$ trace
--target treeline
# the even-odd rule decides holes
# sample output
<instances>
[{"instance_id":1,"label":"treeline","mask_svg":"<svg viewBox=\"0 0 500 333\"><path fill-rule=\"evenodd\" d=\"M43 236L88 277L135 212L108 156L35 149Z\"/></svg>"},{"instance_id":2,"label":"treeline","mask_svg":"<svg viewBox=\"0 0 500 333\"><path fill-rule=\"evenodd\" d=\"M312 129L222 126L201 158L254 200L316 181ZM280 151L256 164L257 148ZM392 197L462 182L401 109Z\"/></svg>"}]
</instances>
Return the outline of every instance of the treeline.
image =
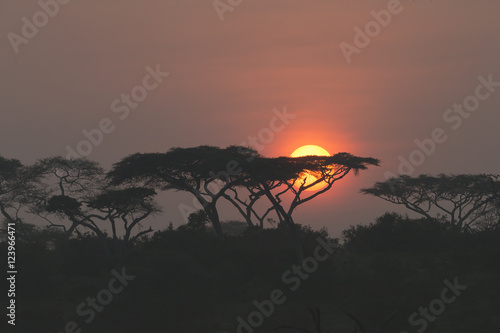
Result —
<instances>
[{"instance_id":1,"label":"treeline","mask_svg":"<svg viewBox=\"0 0 500 333\"><path fill-rule=\"evenodd\" d=\"M343 178L351 171L356 173L378 163L377 159L357 157L347 153L341 153L331 156L319 156L264 158L252 149L239 146L223 148L208 146L190 148L174 148L165 153L133 154L116 163L110 171L106 171L96 162L85 159L67 160L60 157L41 159L32 165L24 166L19 160L0 158L0 210L7 222L21 223L20 212L35 214L47 222L50 227L62 229L68 239L74 235L90 232L99 239L106 255L123 257L135 241L154 230L139 228L146 218L161 211L155 200L157 192L169 190L182 191L192 194L208 217L216 234L222 241L225 237L221 227L218 203L222 200L227 200L235 207L250 228L263 229L266 221L272 219L287 227L294 238L294 246L299 262L303 256L303 251L297 233L293 215L296 208L330 189L335 182ZM316 192L306 191L318 183L324 183L324 188ZM186 209L186 217L198 209L185 204L181 208ZM304 174L318 179L309 185L304 180ZM108 247L107 236L113 240L113 247Z\"/></svg>"},{"instance_id":2,"label":"treeline","mask_svg":"<svg viewBox=\"0 0 500 333\"><path fill-rule=\"evenodd\" d=\"M238 330L240 317L248 324L248 316L258 310L254 302L265 302L273 290L282 289L287 301L275 307L272 314L264 319L262 325L251 328L256 332L267 332L283 326L306 329L315 333L314 322L306 309L320 307L322 331L352 332L357 325L344 311L364 325L365 329L375 328L395 311L384 332L415 332L424 326L409 323L409 317L441 294L444 279L451 281L456 279L468 288L436 320L425 324L435 332L450 332L495 331L499 329L500 291L498 287L500 243L500 230L459 232L443 219L413 219L389 212L369 224L351 227L343 232L342 240L330 240L326 230L315 231L300 225L299 232L306 258L314 257L319 238L338 245L326 261L318 262L316 270L298 269L292 235L284 225L273 229L251 229L243 222L220 223L227 237L220 242L203 210L191 215L188 223L176 229L170 227L138 239L126 258L109 258L103 256L98 237L89 233L75 236L67 240L62 230L33 227L25 223L18 242L17 321L16 332L63 332L68 322L75 322L83 332L109 333L144 332L203 333L250 332L244 329ZM100 295L117 273L127 276L126 285L108 301ZM89 303L93 298L96 302L95 309ZM121 286L115 281L113 288ZM321 256L328 254L322 249Z\"/></svg>"},{"instance_id":3,"label":"treeline","mask_svg":"<svg viewBox=\"0 0 500 333\"><path fill-rule=\"evenodd\" d=\"M269 220L285 226L294 235L296 226L293 215L296 208L331 189L334 183L352 172L356 174L370 166L377 166L379 161L373 158L364 158L342 153L331 156L318 156L265 158L252 149L239 146L219 147L201 146L192 148L174 148L165 153L133 154L114 164L112 170L106 171L96 162L85 159L67 160L59 156L42 159L31 165L25 166L18 160L0 157L0 211L6 222L22 223L21 213L37 215L51 227L61 229L67 238L89 232L98 237L107 256L123 256L137 239L152 232L151 228L143 229L142 225L147 218L162 211L155 199L159 191L171 190L189 192L197 201L199 205L180 204L186 218L201 207L219 238L224 239L218 207L220 200L226 200L233 205L250 228L262 229L270 226ZM416 177L403 176L378 183L361 191L407 208L427 218L443 216L455 229L464 232L499 228L499 175L442 175L436 176L423 175ZM303 256L300 244L295 235L295 249L299 261ZM307 191L319 183L325 186L316 191ZM107 236L115 243L111 248L107 246ZM304 177L313 177L315 181L307 184Z\"/></svg>"}]
</instances>

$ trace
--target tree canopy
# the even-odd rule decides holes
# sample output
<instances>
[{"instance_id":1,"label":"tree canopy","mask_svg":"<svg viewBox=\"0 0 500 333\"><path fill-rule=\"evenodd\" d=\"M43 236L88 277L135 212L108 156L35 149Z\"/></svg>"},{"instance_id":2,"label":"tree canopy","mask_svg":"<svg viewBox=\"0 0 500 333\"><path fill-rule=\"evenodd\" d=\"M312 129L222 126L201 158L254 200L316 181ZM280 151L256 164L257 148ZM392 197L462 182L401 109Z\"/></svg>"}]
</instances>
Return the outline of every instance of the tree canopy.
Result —
<instances>
[{"instance_id":1,"label":"tree canopy","mask_svg":"<svg viewBox=\"0 0 500 333\"><path fill-rule=\"evenodd\" d=\"M377 182L373 187L362 189L362 193L373 195L390 202L401 205L430 219L434 212L440 212L449 218L451 225L460 230L467 230L474 226L475 222L487 213L492 208L490 204L498 198L498 191L500 183L495 176L483 174L475 175L449 175L441 174L437 176L423 175L416 177L404 175L397 178L392 178L384 182Z\"/></svg>"},{"instance_id":2,"label":"tree canopy","mask_svg":"<svg viewBox=\"0 0 500 333\"><path fill-rule=\"evenodd\" d=\"M173 190L185 191L193 194L209 218L217 235L222 239L224 238L217 208L217 204L220 198L228 199L239 211L250 227L263 227L263 221L273 210L280 221L295 233L295 224L292 217L295 208L329 190L335 182L343 178L352 170L355 174L371 165L378 165L379 161L373 158L364 158L345 153L328 156L281 157L269 158L261 156L255 151L249 148L240 146L231 146L224 148L209 146L200 146L191 148L174 148L164 153L133 154L116 163L107 176L112 185L135 184L166 190ZM268 209L259 215L255 208L255 203L262 199L268 202ZM328 186L307 196L304 191L321 182L325 182ZM299 180L304 174L316 176L317 180L310 185ZM292 200L287 206L283 198L285 194L292 194ZM302 256L299 242L296 238L297 254L300 262ZM241 190L249 192L242 197Z\"/></svg>"},{"instance_id":3,"label":"tree canopy","mask_svg":"<svg viewBox=\"0 0 500 333\"><path fill-rule=\"evenodd\" d=\"M201 146L190 148L173 148L165 153L132 154L115 164L107 176L113 186L128 183L141 183L145 186L149 186L163 190L171 189L188 192L194 195L209 217L218 236L223 239L223 233L220 224L219 214L216 207L218 201L228 189L244 183L245 176L241 171L241 166L250 163L258 156L257 152L248 148L237 146L230 146L226 148L222 148L211 146Z\"/></svg>"},{"instance_id":4,"label":"tree canopy","mask_svg":"<svg viewBox=\"0 0 500 333\"><path fill-rule=\"evenodd\" d=\"M299 205L330 189L334 182L342 178L351 170L357 173L371 165L378 165L378 160L371 158L360 158L347 153L341 153L331 156L314 156L265 158L250 148L239 146L231 146L224 148L209 146L200 146L191 148L174 148L165 153L133 154L116 163L107 175L113 185L137 182L163 190L171 189L189 192L194 195L206 212L219 236L223 237L217 209L217 202L222 197L228 200L236 206L250 225L253 216L257 217L262 225L262 220L272 210L276 211L278 217L289 224L293 224L292 215L294 209ZM260 197L266 197L271 203L271 208L260 217L256 212L253 205ZM326 187L316 193L306 197L302 195L304 191L322 181L329 183ZM311 185L298 184L298 179L305 173L315 175L319 179ZM281 194L291 192L295 197L289 208L283 209ZM244 199L239 196L237 189L246 189L250 191ZM273 194L273 189L280 192Z\"/></svg>"},{"instance_id":5,"label":"tree canopy","mask_svg":"<svg viewBox=\"0 0 500 333\"><path fill-rule=\"evenodd\" d=\"M8 159L0 156L0 212L8 223L12 223L21 222L20 211L27 206L33 201L37 194L42 175L38 166L26 166L16 159Z\"/></svg>"}]
</instances>

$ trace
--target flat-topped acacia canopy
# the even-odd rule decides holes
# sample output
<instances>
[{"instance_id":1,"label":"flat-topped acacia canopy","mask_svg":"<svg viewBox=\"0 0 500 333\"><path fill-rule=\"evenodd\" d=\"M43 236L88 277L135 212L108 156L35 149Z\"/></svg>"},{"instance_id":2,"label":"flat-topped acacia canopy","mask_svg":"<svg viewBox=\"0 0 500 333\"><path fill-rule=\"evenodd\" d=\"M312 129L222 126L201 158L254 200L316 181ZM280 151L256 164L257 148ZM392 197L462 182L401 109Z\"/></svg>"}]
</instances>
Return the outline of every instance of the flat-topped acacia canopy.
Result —
<instances>
[{"instance_id":1,"label":"flat-topped acacia canopy","mask_svg":"<svg viewBox=\"0 0 500 333\"><path fill-rule=\"evenodd\" d=\"M324 192L330 188L334 181L340 179L352 170L356 173L365 169L370 165L378 165L379 161L373 158L366 158L358 157L348 153L340 153L330 156L279 157L273 158L263 157L251 148L239 146L231 146L224 148L209 146L199 146L190 148L173 148L164 153L147 153L130 155L114 165L107 177L113 185L141 182L145 186L149 186L163 190L171 189L185 191L192 193L200 203L212 222L217 233L223 238L216 206L217 200L222 197L228 199L226 192L240 188L260 187L277 211L282 216L287 215L286 219L292 223L291 214L296 206ZM299 186L298 191L291 187L303 172L319 174L318 181L326 181L329 185L324 189L305 199L298 199L293 202L293 206L286 210L278 207L280 200L275 200L269 190L284 185L299 197L306 186Z\"/></svg>"},{"instance_id":2,"label":"flat-topped acacia canopy","mask_svg":"<svg viewBox=\"0 0 500 333\"><path fill-rule=\"evenodd\" d=\"M336 166L342 166L348 168L356 173L366 169L368 165L378 165L379 161L373 158L366 158L358 157L348 153L339 153L332 156L313 156L268 158L260 156L256 151L246 147L238 146L230 146L226 148L222 148L211 146L201 146L190 148L173 148L165 153L139 153L128 156L114 165L113 170L108 173L108 177L114 185L130 181L144 181L152 185L161 186L165 189L174 188L181 190L197 185L197 181L209 182L219 179L227 181L250 181L253 177L266 181L286 181L294 179L304 172L313 172L324 173Z\"/></svg>"}]
</instances>

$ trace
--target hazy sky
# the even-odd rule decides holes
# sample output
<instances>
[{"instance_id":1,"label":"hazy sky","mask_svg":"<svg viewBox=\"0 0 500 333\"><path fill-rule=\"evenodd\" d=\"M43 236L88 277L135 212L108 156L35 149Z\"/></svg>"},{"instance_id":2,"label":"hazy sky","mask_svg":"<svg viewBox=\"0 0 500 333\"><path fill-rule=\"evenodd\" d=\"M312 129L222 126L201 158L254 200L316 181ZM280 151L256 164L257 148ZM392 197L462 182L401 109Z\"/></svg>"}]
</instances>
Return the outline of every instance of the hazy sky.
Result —
<instances>
[{"instance_id":1,"label":"hazy sky","mask_svg":"<svg viewBox=\"0 0 500 333\"><path fill-rule=\"evenodd\" d=\"M259 151L266 156L288 155L297 147L307 144L321 145L331 153L345 152L382 159L382 166L347 178L322 197L298 209L295 220L316 227L327 226L334 235L350 224L367 223L393 207L378 199L359 194L359 189L383 180L387 171L397 173L401 157L419 162L412 173L499 173L499 121L500 87L490 84L478 88L480 75L487 81L500 82L499 2L491 0L462 1L454 0L375 1L221 0L217 12L212 1L117 0L105 1L58 1L70 3L54 6L55 0L29 1L3 0L0 5L0 65L1 79L0 155L27 163L52 155L66 155L67 146L75 148L84 137L83 130L91 131L103 123L110 133L104 134L102 143L92 147L88 158L99 161L106 167L131 153L165 151L172 147L189 147L205 144L221 146L239 144L270 126L274 108L296 116ZM178 204L192 201L188 195L162 195L163 221L181 222ZM428 139L436 129L440 141L429 156L416 152L416 140ZM446 110L465 101L474 112ZM142 79L156 68L170 74L154 78ZM140 102L129 101L130 106L120 99L133 91ZM369 33L368 40L359 35L355 40L356 27ZM227 209L222 218L238 217ZM51 15L40 13L43 3ZM347 58L340 45L352 52Z\"/></svg>"}]
</instances>

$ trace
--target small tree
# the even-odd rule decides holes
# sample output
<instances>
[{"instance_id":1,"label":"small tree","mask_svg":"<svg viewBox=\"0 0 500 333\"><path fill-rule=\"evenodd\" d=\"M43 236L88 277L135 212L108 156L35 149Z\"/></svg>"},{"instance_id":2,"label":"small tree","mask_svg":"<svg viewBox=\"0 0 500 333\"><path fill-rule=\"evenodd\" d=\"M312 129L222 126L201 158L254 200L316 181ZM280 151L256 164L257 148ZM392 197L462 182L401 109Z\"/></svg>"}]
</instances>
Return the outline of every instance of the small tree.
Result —
<instances>
[{"instance_id":1,"label":"small tree","mask_svg":"<svg viewBox=\"0 0 500 333\"><path fill-rule=\"evenodd\" d=\"M177 230L181 231L196 232L200 232L204 233L207 232L207 225L210 221L205 211L203 210L199 210L195 212L194 212L188 217L188 221L187 224L179 226Z\"/></svg>"},{"instance_id":2,"label":"small tree","mask_svg":"<svg viewBox=\"0 0 500 333\"><path fill-rule=\"evenodd\" d=\"M160 211L154 199L156 193L153 189L133 186L115 188L109 185L105 177L104 171L96 162L85 159L71 160L66 160L60 157L42 159L39 163L41 172L45 177L41 193L45 194L32 204L31 211L49 222L50 226L63 228L68 239L75 232L80 233L79 228L87 229L91 231L98 237L107 255L111 255L108 245L108 237L105 231L109 226L114 247L115 255L120 257L124 255L132 243L145 234L152 232L151 228L134 233L137 228L142 228L141 223L152 214ZM54 217L61 221L70 221L69 228L63 223L55 221Z\"/></svg>"},{"instance_id":3,"label":"small tree","mask_svg":"<svg viewBox=\"0 0 500 333\"><path fill-rule=\"evenodd\" d=\"M0 212L8 223L21 223L20 213L22 209L27 207L32 199L36 194L41 177L37 166L24 166L19 160L13 159L6 159L0 155Z\"/></svg>"},{"instance_id":4,"label":"small tree","mask_svg":"<svg viewBox=\"0 0 500 333\"><path fill-rule=\"evenodd\" d=\"M84 213L80 210L83 204L90 201L93 197L105 190L106 184L104 177L104 171L97 162L84 159L67 160L62 157L50 157L38 161L36 165L40 177L43 177L43 181L37 189L37 196L31 200L29 212L33 213L46 221L50 227L61 228L65 233L68 239L75 232L79 232L78 227L82 226L91 230L97 235L102 234L99 229L98 225L90 218L86 219L76 213ZM69 220L69 226L66 224Z\"/></svg>"},{"instance_id":5,"label":"small tree","mask_svg":"<svg viewBox=\"0 0 500 333\"><path fill-rule=\"evenodd\" d=\"M122 256L126 254L130 246L139 238L153 231L151 227L147 229L138 231L135 235L133 232L136 227L142 228L141 222L151 215L161 211L154 199L156 193L153 189L136 187L114 190L107 190L93 198L88 203L88 207L97 210L103 218L110 222L115 252L118 256ZM121 222L123 227L122 229L124 233L122 239L119 234L120 231L117 224Z\"/></svg>"}]
</instances>

